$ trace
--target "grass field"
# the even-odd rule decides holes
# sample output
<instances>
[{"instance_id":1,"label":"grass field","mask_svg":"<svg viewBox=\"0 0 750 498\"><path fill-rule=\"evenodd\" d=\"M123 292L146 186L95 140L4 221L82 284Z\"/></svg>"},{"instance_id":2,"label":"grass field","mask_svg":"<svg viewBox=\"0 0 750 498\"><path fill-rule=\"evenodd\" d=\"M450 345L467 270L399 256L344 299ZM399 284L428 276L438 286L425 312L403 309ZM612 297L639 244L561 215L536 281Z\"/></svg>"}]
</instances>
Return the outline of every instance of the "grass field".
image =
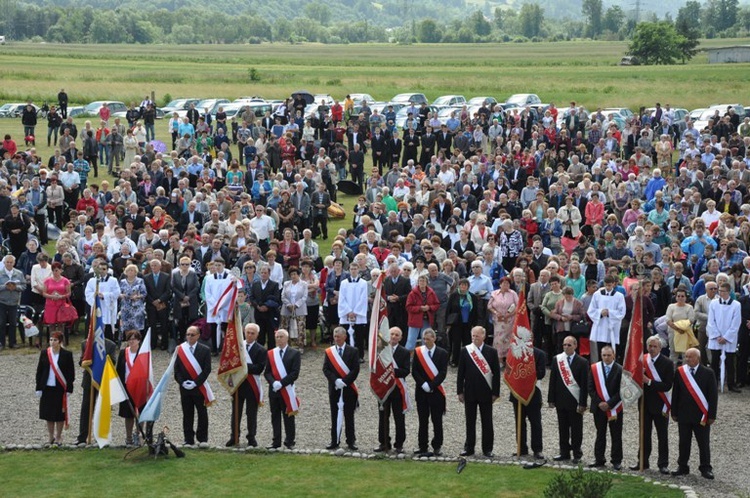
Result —
<instances>
[{"instance_id":1,"label":"grass field","mask_svg":"<svg viewBox=\"0 0 750 498\"><path fill-rule=\"evenodd\" d=\"M514 93L538 93L544 102L554 101L562 106L572 99L590 107L626 106L636 110L641 105L652 106L656 99L676 107L697 108L716 102L745 101L744 84L750 77L750 64L708 65L706 52L701 53L688 65L624 67L615 65L627 50L627 42L574 41L555 43L452 45L401 45L383 44L344 45L290 44L183 46L11 44L1 48L0 61L4 70L0 101L46 100L53 101L60 87L65 87L72 101L80 104L102 99L140 101L145 93L154 91L160 104L167 93L173 97L224 97L232 99L244 95L258 94L268 98L280 98L302 88L314 93L329 93L338 99L350 92L370 92L377 100L387 100L399 92L420 91L432 99L442 94L491 95L501 100ZM746 40L705 40L700 48L746 43ZM249 68L258 71L260 81L249 81Z\"/></svg>"},{"instance_id":2,"label":"grass field","mask_svg":"<svg viewBox=\"0 0 750 498\"><path fill-rule=\"evenodd\" d=\"M123 461L124 450L109 450L59 451L0 453L0 467L4 468L3 497L29 496L66 497L74 493L80 496L165 496L178 493L182 496L325 496L412 497L453 496L539 497L547 483L558 471L550 469L525 470L515 466L502 467L469 463L461 475L456 475L456 463L376 461L367 461L320 456L236 454L221 452L189 451L185 459L168 458L154 461L145 457L145 450L139 450L135 456ZM639 478L617 475L608 498L635 498L639 497L668 498L683 496L680 491L646 484Z\"/></svg>"}]
</instances>

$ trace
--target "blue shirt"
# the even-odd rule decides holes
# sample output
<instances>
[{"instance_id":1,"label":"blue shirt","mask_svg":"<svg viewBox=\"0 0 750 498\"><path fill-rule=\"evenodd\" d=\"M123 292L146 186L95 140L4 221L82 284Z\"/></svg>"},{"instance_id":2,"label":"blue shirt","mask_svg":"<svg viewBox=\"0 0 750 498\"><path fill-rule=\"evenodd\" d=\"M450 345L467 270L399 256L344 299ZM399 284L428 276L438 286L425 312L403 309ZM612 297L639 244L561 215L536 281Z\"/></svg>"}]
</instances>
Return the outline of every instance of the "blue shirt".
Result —
<instances>
[{"instance_id":1,"label":"blue shirt","mask_svg":"<svg viewBox=\"0 0 750 498\"><path fill-rule=\"evenodd\" d=\"M470 284L469 291L476 295L483 291L487 292L482 296L477 296L484 299L489 300L494 289L492 285L491 279L483 274L478 277L474 275L467 278Z\"/></svg>"}]
</instances>

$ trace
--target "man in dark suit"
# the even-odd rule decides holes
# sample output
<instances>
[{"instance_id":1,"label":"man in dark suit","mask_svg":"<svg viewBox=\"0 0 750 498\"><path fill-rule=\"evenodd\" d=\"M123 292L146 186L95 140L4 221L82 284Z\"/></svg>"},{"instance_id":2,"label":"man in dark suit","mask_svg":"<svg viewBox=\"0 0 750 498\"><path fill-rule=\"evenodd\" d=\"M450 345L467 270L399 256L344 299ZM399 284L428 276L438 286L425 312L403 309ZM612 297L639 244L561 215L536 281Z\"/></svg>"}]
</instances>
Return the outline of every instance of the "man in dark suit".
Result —
<instances>
[{"instance_id":1,"label":"man in dark suit","mask_svg":"<svg viewBox=\"0 0 750 498\"><path fill-rule=\"evenodd\" d=\"M134 230L139 231L143 231L143 226L146 220L145 216L139 214L138 209L138 205L135 203L131 203L128 209L129 209L128 213L124 215L120 221L121 226L125 227L126 220L132 220Z\"/></svg>"},{"instance_id":2,"label":"man in dark suit","mask_svg":"<svg viewBox=\"0 0 750 498\"><path fill-rule=\"evenodd\" d=\"M169 305L171 301L172 290L171 285L171 277L168 273L161 272L161 261L154 259L149 262L151 273L143 278L147 293L146 298L146 307L148 322L152 332L151 337L151 346L154 350L159 343L159 332L161 335L161 349L166 351L171 330L169 323Z\"/></svg>"},{"instance_id":3,"label":"man in dark suit","mask_svg":"<svg viewBox=\"0 0 750 498\"><path fill-rule=\"evenodd\" d=\"M374 166L379 168L378 169L381 176L383 173L383 167L388 168L388 149L387 138L380 128L376 128L371 138L372 161Z\"/></svg>"},{"instance_id":4,"label":"man in dark suit","mask_svg":"<svg viewBox=\"0 0 750 498\"><path fill-rule=\"evenodd\" d=\"M231 429L230 440L226 443L226 447L234 447L239 437L235 434L235 420L241 420L243 407L246 411L248 432L247 437L248 447L257 447L256 433L257 429L257 416L258 408L263 399L261 381L261 375L265 369L268 358L267 350L257 342L259 330L258 324L250 323L245 326L245 360L247 364L248 374L246 380L240 384L237 390L238 402L232 404ZM235 416L235 407L240 410Z\"/></svg>"},{"instance_id":5,"label":"man in dark suit","mask_svg":"<svg viewBox=\"0 0 750 498\"><path fill-rule=\"evenodd\" d=\"M187 229L189 224L194 224L197 230L201 230L203 225L203 214L196 210L197 205L195 201L189 201L187 211L181 214L178 225L178 229L181 236L183 235Z\"/></svg>"},{"instance_id":6,"label":"man in dark suit","mask_svg":"<svg viewBox=\"0 0 750 498\"><path fill-rule=\"evenodd\" d=\"M509 181L512 189L516 190L520 194L522 190L527 184L527 174L524 168L522 168L519 161L514 161L513 166L508 170L507 175Z\"/></svg>"},{"instance_id":7,"label":"man in dark suit","mask_svg":"<svg viewBox=\"0 0 750 498\"><path fill-rule=\"evenodd\" d=\"M494 443L494 430L492 420L492 404L499 398L500 382L499 361L496 349L484 344L486 333L484 327L476 326L471 329L472 343L461 349L457 377L457 390L459 401L465 405L466 429L466 441L461 456L470 456L474 455L476 439L476 427L477 409L480 413L482 426L482 450L484 457L493 458L492 450Z\"/></svg>"},{"instance_id":8,"label":"man in dark suit","mask_svg":"<svg viewBox=\"0 0 750 498\"><path fill-rule=\"evenodd\" d=\"M404 137L403 143L404 143L403 149L402 166L406 166L408 160L411 159L416 163L418 155L418 148L420 144L420 140L419 137L414 129L409 129L409 130Z\"/></svg>"},{"instance_id":9,"label":"man in dark suit","mask_svg":"<svg viewBox=\"0 0 750 498\"><path fill-rule=\"evenodd\" d=\"M453 140L453 136L445 124L441 124L441 130L437 133L436 142L438 151L443 151L445 158L451 158L451 148Z\"/></svg>"},{"instance_id":10,"label":"man in dark suit","mask_svg":"<svg viewBox=\"0 0 750 498\"><path fill-rule=\"evenodd\" d=\"M339 326L333 330L334 345L327 349L323 367L323 372L328 381L328 390L331 413L331 440L326 449L330 450L337 449L340 444L340 434L338 424L338 418L339 410L343 410L343 422L347 447L350 451L357 451L354 414L358 404L358 390L354 383L360 371L359 354L356 348L346 344L347 330Z\"/></svg>"},{"instance_id":11,"label":"man in dark suit","mask_svg":"<svg viewBox=\"0 0 750 498\"><path fill-rule=\"evenodd\" d=\"M425 131L421 138L421 146L422 146L418 164L422 165L424 169L430 162L433 155L435 155L435 150L438 136L433 133L432 127L426 125Z\"/></svg>"},{"instance_id":12,"label":"man in dark suit","mask_svg":"<svg viewBox=\"0 0 750 498\"><path fill-rule=\"evenodd\" d=\"M695 436L699 448L700 462L699 470L705 479L714 479L710 458L710 427L715 421L717 414L718 394L717 381L714 373L711 369L700 365L700 350L693 348L687 350L684 356L686 364L679 367L675 379L672 394L672 419L678 423L679 435L679 453L677 470L672 472L673 476L685 475L689 473L689 463L692 437ZM688 388L688 383L696 393L700 391L707 402L707 407L700 400L693 396Z\"/></svg>"},{"instance_id":13,"label":"man in dark suit","mask_svg":"<svg viewBox=\"0 0 750 498\"><path fill-rule=\"evenodd\" d=\"M275 332L275 343L278 347L268 350L269 360L265 369L264 375L269 384L269 403L272 417L273 439L268 449L277 449L281 447L281 424L283 419L285 435L284 446L289 449L294 449L296 433L295 410L296 397L294 391L294 384L300 373L301 359L300 352L288 346L288 331L280 329ZM279 358L287 375L276 376L271 359L272 355L277 362ZM284 397L288 395L292 403L288 405ZM282 389L286 394L282 396Z\"/></svg>"},{"instance_id":14,"label":"man in dark suit","mask_svg":"<svg viewBox=\"0 0 750 498\"><path fill-rule=\"evenodd\" d=\"M437 217L443 226L447 226L448 221L452 215L453 206L447 199L446 193L440 192L432 205L432 209L436 210Z\"/></svg>"},{"instance_id":15,"label":"man in dark suit","mask_svg":"<svg viewBox=\"0 0 750 498\"><path fill-rule=\"evenodd\" d=\"M178 271L172 273L171 277L172 297L173 295L172 308L173 319L176 327L176 336L179 342L188 326L198 318L200 301L199 297L201 285L196 274L191 268L192 259L186 256L182 256L179 260Z\"/></svg>"},{"instance_id":16,"label":"man in dark suit","mask_svg":"<svg viewBox=\"0 0 750 498\"><path fill-rule=\"evenodd\" d=\"M396 386L383 402L382 409L378 411L379 419L378 437L379 446L372 451L377 452L383 452L390 451L392 447L399 453L403 453L403 445L406 438L405 411L408 406L408 393L406 383L406 378L410 372L410 355L408 350L399 345L403 334L400 328L393 327L389 329L390 341L388 346L392 349L394 371L396 378ZM391 446L390 430L389 425L391 413L393 414L396 431L394 445Z\"/></svg>"},{"instance_id":17,"label":"man in dark suit","mask_svg":"<svg viewBox=\"0 0 750 498\"><path fill-rule=\"evenodd\" d=\"M412 375L415 381L415 396L419 421L418 438L418 451L421 456L442 456L441 448L443 443L443 417L446 410L446 393L442 385L447 373L449 358L448 352L436 345L436 333L431 329L425 329L422 336L423 344L415 350L412 366ZM432 418L434 434L431 444L433 451L428 451L429 422Z\"/></svg>"},{"instance_id":18,"label":"man in dark suit","mask_svg":"<svg viewBox=\"0 0 750 498\"><path fill-rule=\"evenodd\" d=\"M388 148L388 165L389 167L395 164L399 164L402 150L403 146L403 142L399 137L397 131L394 131L391 139L387 142Z\"/></svg>"},{"instance_id":19,"label":"man in dark suit","mask_svg":"<svg viewBox=\"0 0 750 498\"><path fill-rule=\"evenodd\" d=\"M412 288L409 279L401 275L398 264L391 264L388 269L388 275L385 279L383 284L386 297L386 305L390 323L402 330L406 330L407 324L406 300Z\"/></svg>"},{"instance_id":20,"label":"man in dark suit","mask_svg":"<svg viewBox=\"0 0 750 498\"><path fill-rule=\"evenodd\" d=\"M572 335L563 339L563 352L554 358L550 373L550 379L548 397L549 406L556 409L558 422L560 454L554 457L553 461L565 461L570 460L571 450L575 464L579 462L582 456L583 414L587 408L589 365L587 360L576 354L577 341Z\"/></svg>"},{"instance_id":21,"label":"man in dark suit","mask_svg":"<svg viewBox=\"0 0 750 498\"><path fill-rule=\"evenodd\" d=\"M281 305L281 296L279 286L277 282L270 280L270 268L266 265L262 265L259 271L260 279L256 281L252 284L248 298L249 303L255 308L255 321L260 326L259 337L259 342L265 346L267 337L267 346L270 351L274 346L274 332L278 318L278 311Z\"/></svg>"},{"instance_id":22,"label":"man in dark suit","mask_svg":"<svg viewBox=\"0 0 750 498\"><path fill-rule=\"evenodd\" d=\"M661 474L668 475L669 448L668 443L668 419L670 407L667 396L672 387L674 379L674 365L669 358L661 354L662 342L658 335L647 338L647 346L648 354L642 358L645 377L644 394L645 411L643 415L644 419L644 462L643 469L649 469L649 459L652 449L652 424L656 428L658 443L658 457L657 464ZM635 471L640 470L640 464L636 464L630 468Z\"/></svg>"},{"instance_id":23,"label":"man in dark suit","mask_svg":"<svg viewBox=\"0 0 750 498\"><path fill-rule=\"evenodd\" d=\"M591 398L590 409L593 414L597 433L595 444L595 462L588 466L593 468L604 467L606 461L605 456L607 428L609 428L612 443L611 454L611 462L615 471L621 471L622 451L622 434L623 420L620 387L622 376L622 366L615 362L614 350L609 346L604 346L600 352L601 361L591 365L591 373L588 380L588 391Z\"/></svg>"},{"instance_id":24,"label":"man in dark suit","mask_svg":"<svg viewBox=\"0 0 750 498\"><path fill-rule=\"evenodd\" d=\"M362 188L364 181L364 172L365 154L361 149L361 145L357 143L348 155L349 170L352 181L356 183Z\"/></svg>"},{"instance_id":25,"label":"man in dark suit","mask_svg":"<svg viewBox=\"0 0 750 498\"><path fill-rule=\"evenodd\" d=\"M528 418L531 431L531 448L533 453L534 459L541 460L545 460L542 452L543 448L542 431L542 416L541 412L542 404L542 394L539 387L535 387L535 391L529 403L525 406L521 406L521 433L520 437L521 445L521 456L528 454L526 418ZM546 353L542 350L538 348L534 348L534 355L536 371L536 379L539 381L543 379L546 373ZM514 420L517 420L518 415L519 403L518 399L511 393L508 400L513 404L514 414Z\"/></svg>"},{"instance_id":26,"label":"man in dark suit","mask_svg":"<svg viewBox=\"0 0 750 498\"><path fill-rule=\"evenodd\" d=\"M204 393L201 387L206 384L206 393L210 393L210 389L206 382L211 371L211 353L208 347L198 342L200 331L197 326L189 326L185 335L187 340L178 349L178 359L175 363L174 374L175 379L180 386L180 395L183 414L183 421L184 441L185 445L194 445L196 438L199 443L208 442L208 419L207 404L212 400L213 396ZM198 416L197 430L193 428L194 418L196 411ZM194 369L193 361L200 367L200 373ZM191 371L198 374L194 376Z\"/></svg>"},{"instance_id":27,"label":"man in dark suit","mask_svg":"<svg viewBox=\"0 0 750 498\"><path fill-rule=\"evenodd\" d=\"M365 149L365 133L361 131L358 123L355 123L352 128L350 132L347 133L347 137L348 151L354 150L354 145L359 144L361 149L364 153Z\"/></svg>"},{"instance_id":28,"label":"man in dark suit","mask_svg":"<svg viewBox=\"0 0 750 498\"><path fill-rule=\"evenodd\" d=\"M312 229L313 233L313 238L317 238L318 235L322 234L324 240L327 240L328 236L327 222L328 220L328 208L331 204L331 199L330 195L326 190L326 184L321 182L318 186L317 191L311 195L311 201L313 217Z\"/></svg>"}]
</instances>

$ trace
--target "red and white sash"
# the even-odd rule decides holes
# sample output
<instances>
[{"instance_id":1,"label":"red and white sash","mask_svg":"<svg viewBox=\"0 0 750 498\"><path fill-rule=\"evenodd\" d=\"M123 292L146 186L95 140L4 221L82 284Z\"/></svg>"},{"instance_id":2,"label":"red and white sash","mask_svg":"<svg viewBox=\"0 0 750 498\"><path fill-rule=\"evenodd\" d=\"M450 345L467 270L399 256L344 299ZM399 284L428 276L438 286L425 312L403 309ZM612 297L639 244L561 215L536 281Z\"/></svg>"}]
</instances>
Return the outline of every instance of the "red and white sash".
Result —
<instances>
[{"instance_id":1,"label":"red and white sash","mask_svg":"<svg viewBox=\"0 0 750 498\"><path fill-rule=\"evenodd\" d=\"M345 363L342 358L339 354L336 346L335 345L326 349L325 353L333 366L339 375L342 379L348 375L349 375L350 371L349 367ZM357 395L359 394L358 389L353 381L349 386Z\"/></svg>"},{"instance_id":2,"label":"red and white sash","mask_svg":"<svg viewBox=\"0 0 750 498\"><path fill-rule=\"evenodd\" d=\"M421 346L415 349L415 353L417 358L426 374L431 381L434 381L438 373L438 370L429 354L428 354L426 346ZM441 393L444 398L447 398L445 390L442 384L437 386L437 390Z\"/></svg>"},{"instance_id":3,"label":"red and white sash","mask_svg":"<svg viewBox=\"0 0 750 498\"><path fill-rule=\"evenodd\" d=\"M405 378L396 377L396 386L400 392L402 397L402 412L407 413L412 407L412 403L409 394ZM393 357L392 361L394 369L400 368Z\"/></svg>"},{"instance_id":4,"label":"red and white sash","mask_svg":"<svg viewBox=\"0 0 750 498\"><path fill-rule=\"evenodd\" d=\"M591 365L592 374L596 390L599 397L602 401L607 402L610 398L606 385L603 365L601 361ZM611 420L617 418L618 414L622 412L623 408L623 404L621 400L620 402L608 411L608 419Z\"/></svg>"},{"instance_id":5,"label":"red and white sash","mask_svg":"<svg viewBox=\"0 0 750 498\"><path fill-rule=\"evenodd\" d=\"M688 365L683 365L677 369L688 391L703 414L701 421L701 425L706 425L708 418L708 411L709 407L708 402L704 394L696 382L693 376L689 371Z\"/></svg>"},{"instance_id":6,"label":"red and white sash","mask_svg":"<svg viewBox=\"0 0 750 498\"><path fill-rule=\"evenodd\" d=\"M642 359L646 376L652 380L658 382L663 382L658 372L651 361L649 361L650 355L645 353ZM668 416L671 406L671 390L667 392L658 392L659 397L661 398L664 404L662 409L662 413L665 417Z\"/></svg>"},{"instance_id":7,"label":"red and white sash","mask_svg":"<svg viewBox=\"0 0 750 498\"><path fill-rule=\"evenodd\" d=\"M262 406L264 402L264 396L261 378L260 374L247 374L247 381L249 385L255 396L258 405ZM245 354L245 359L247 364L253 364L246 347L244 348Z\"/></svg>"},{"instance_id":8,"label":"red and white sash","mask_svg":"<svg viewBox=\"0 0 750 498\"><path fill-rule=\"evenodd\" d=\"M195 357L189 350L189 346L187 342L183 342L177 349L178 357L194 382L201 374L202 370ZM210 406L215 400L215 398L211 388L207 381L206 381L198 387L204 398L204 406Z\"/></svg>"},{"instance_id":9,"label":"red and white sash","mask_svg":"<svg viewBox=\"0 0 750 498\"><path fill-rule=\"evenodd\" d=\"M299 411L300 401L296 396L294 384L290 384L281 388L280 393L284 401L287 408L286 413L289 416L297 415ZM269 360L272 369L272 373L275 380L281 382L281 380L287 376L286 370L280 355L280 349L277 347L268 352Z\"/></svg>"},{"instance_id":10,"label":"red and white sash","mask_svg":"<svg viewBox=\"0 0 750 498\"><path fill-rule=\"evenodd\" d=\"M64 426L67 430L69 426L69 415L67 393L67 383L62 373L59 369L58 363L54 360L54 356L52 352L52 348L51 347L47 349L48 359L51 368L58 383L59 383L63 390L62 406L64 415ZM59 361L59 354L58 359Z\"/></svg>"},{"instance_id":11,"label":"red and white sash","mask_svg":"<svg viewBox=\"0 0 750 498\"><path fill-rule=\"evenodd\" d=\"M482 374L483 375L488 386L492 389L492 372L490 367L488 363L477 346L470 342L466 347L468 353L473 362Z\"/></svg>"},{"instance_id":12,"label":"red and white sash","mask_svg":"<svg viewBox=\"0 0 750 498\"><path fill-rule=\"evenodd\" d=\"M567 359L567 354L561 353L555 357L555 361L558 367L563 383L570 393L575 398L577 405L579 402L581 389L574 377Z\"/></svg>"}]
</instances>

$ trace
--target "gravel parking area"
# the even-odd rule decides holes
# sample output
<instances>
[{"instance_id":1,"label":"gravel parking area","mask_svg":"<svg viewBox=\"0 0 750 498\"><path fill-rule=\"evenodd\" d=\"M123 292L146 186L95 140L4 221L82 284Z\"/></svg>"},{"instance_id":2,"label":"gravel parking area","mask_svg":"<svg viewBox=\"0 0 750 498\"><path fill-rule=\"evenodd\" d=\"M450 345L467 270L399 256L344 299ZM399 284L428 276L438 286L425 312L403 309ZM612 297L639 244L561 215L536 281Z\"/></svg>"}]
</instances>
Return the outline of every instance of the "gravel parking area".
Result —
<instances>
[{"instance_id":1,"label":"gravel parking area","mask_svg":"<svg viewBox=\"0 0 750 498\"><path fill-rule=\"evenodd\" d=\"M720 394L718 419L711 431L712 460L716 481L705 481L698 473L698 453L694 443L691 461L692 475L680 478L662 476L655 470L647 471L646 475L654 480L692 486L699 495L707 497L734 496L750 496L750 474L747 470L750 459L745 431L750 419L750 389L740 394ZM43 444L46 440L45 422L38 420L38 402L34 394L34 378L38 355L36 350L22 349L17 351L0 353L0 421L0 445L17 444ZM297 385L297 392L302 404L297 421L297 449L323 449L329 442L330 420L326 381L322 373L323 351L307 351L303 354L301 375ZM360 376L360 408L355 416L359 450L368 453L377 445L377 403L368 388L368 379L363 370ZM494 451L497 458L508 460L515 451L515 423L507 387L502 386L500 398L494 407L495 440ZM464 412L455 395L456 369L450 369L445 385L449 395L445 426L445 443L443 449L445 456L455 456L462 450L464 437ZM223 446L229 437L231 398L216 380L215 373L218 363L216 358L210 380L218 401L209 410L209 442L211 446ZM181 414L177 385L171 384L159 424L171 427L171 439L175 442L182 442ZM623 468L636 463L638 448L638 418L635 410L625 412ZM558 452L555 410L545 408L543 412L544 453L549 459ZM64 443L72 443L77 435L81 400L80 373L78 369L75 390L71 398L71 428L64 433ZM584 419L584 463L592 462L595 430L592 416L588 413ZM270 414L266 406L259 412L258 445L265 446L271 443ZM407 414L407 439L405 448L409 453L416 448L417 418L416 411ZM670 422L670 467L676 468L678 442L676 424ZM167 352L155 351L153 360L157 382L170 360ZM115 418L113 425L113 445L124 444L125 432L123 419ZM546 400L546 378L541 387ZM412 395L414 387L413 380L409 378ZM244 431L240 441L244 445ZM655 466L654 454L651 464Z\"/></svg>"}]
</instances>

